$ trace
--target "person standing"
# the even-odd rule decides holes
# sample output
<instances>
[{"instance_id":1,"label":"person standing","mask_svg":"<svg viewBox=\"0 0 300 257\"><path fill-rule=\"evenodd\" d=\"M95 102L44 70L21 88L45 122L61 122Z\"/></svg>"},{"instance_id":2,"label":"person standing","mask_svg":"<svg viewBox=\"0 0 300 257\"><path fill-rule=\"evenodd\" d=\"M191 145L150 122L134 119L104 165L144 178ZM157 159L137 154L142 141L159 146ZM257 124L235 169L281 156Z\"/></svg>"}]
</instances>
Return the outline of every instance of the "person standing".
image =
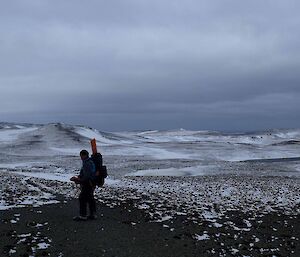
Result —
<instances>
[{"instance_id":1,"label":"person standing","mask_svg":"<svg viewBox=\"0 0 300 257\"><path fill-rule=\"evenodd\" d=\"M93 180L95 176L96 170L95 166L93 162L89 157L89 154L87 150L83 150L80 152L80 156L82 161L82 169L81 167L80 173L78 177L72 177L71 180L78 184L80 184L81 192L80 190L79 201L79 216L72 218L76 221L84 221L88 219L95 219L97 218L96 213L96 203L94 197L94 191L95 187L93 183ZM87 203L89 206L90 215L88 217L87 214Z\"/></svg>"}]
</instances>

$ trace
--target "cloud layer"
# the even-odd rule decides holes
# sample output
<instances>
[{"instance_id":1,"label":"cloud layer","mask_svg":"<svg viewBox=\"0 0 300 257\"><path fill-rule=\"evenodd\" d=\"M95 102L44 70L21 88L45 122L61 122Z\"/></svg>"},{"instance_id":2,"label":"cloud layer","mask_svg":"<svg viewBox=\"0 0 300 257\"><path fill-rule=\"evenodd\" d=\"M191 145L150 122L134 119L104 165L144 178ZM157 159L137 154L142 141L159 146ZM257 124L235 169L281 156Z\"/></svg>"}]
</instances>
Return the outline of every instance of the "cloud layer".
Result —
<instances>
[{"instance_id":1,"label":"cloud layer","mask_svg":"<svg viewBox=\"0 0 300 257\"><path fill-rule=\"evenodd\" d=\"M0 90L0 120L32 122L46 122L59 121L85 124L106 130L159 129L178 128L228 130L250 130L277 127L300 127L300 108L298 102L300 98L300 19L298 13L300 3L296 1L260 1L256 0L244 2L230 0L208 1L167 1L122 0L106 1L50 1L20 0L1 3L0 14Z\"/></svg>"}]
</instances>

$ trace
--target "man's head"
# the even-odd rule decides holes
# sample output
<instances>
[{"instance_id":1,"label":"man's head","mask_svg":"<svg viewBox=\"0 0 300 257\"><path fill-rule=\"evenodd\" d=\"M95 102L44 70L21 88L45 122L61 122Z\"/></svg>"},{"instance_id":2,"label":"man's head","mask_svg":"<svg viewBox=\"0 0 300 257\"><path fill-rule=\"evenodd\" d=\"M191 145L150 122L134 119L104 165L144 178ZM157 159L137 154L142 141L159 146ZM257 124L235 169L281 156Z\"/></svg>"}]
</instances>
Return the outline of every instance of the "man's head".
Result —
<instances>
[{"instance_id":1,"label":"man's head","mask_svg":"<svg viewBox=\"0 0 300 257\"><path fill-rule=\"evenodd\" d=\"M82 160L88 159L89 157L89 152L87 150L83 150L80 152L80 156Z\"/></svg>"}]
</instances>

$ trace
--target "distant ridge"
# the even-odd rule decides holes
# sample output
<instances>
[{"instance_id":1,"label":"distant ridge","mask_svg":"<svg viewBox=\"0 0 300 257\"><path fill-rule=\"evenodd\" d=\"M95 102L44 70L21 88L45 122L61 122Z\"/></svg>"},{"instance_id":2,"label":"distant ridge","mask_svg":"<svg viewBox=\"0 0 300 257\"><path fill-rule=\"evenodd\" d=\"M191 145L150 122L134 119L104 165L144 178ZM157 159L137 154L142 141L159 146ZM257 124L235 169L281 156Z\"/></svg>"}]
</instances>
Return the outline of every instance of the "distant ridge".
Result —
<instances>
[{"instance_id":1,"label":"distant ridge","mask_svg":"<svg viewBox=\"0 0 300 257\"><path fill-rule=\"evenodd\" d=\"M181 128L173 129L159 130L155 129L143 130L121 131L117 132L112 132L106 131L108 132L101 131L101 133L108 133L112 134L117 133L124 133L124 132L141 134L160 133L175 133L179 132L185 134L183 133L188 133L213 134L218 134L226 136L226 135L231 136L259 135L270 135L286 133L290 133L297 132L300 134L300 128L293 128L289 129L283 128L284 129L276 128L272 128L264 130L251 131L243 132L229 132L214 130L193 130ZM92 130L99 130L86 125L78 124L73 125L62 122L38 123L29 123L7 122L0 122L0 128L17 128L21 126L26 127L30 127L32 126L39 127L51 125L68 128L73 127L80 127Z\"/></svg>"}]
</instances>

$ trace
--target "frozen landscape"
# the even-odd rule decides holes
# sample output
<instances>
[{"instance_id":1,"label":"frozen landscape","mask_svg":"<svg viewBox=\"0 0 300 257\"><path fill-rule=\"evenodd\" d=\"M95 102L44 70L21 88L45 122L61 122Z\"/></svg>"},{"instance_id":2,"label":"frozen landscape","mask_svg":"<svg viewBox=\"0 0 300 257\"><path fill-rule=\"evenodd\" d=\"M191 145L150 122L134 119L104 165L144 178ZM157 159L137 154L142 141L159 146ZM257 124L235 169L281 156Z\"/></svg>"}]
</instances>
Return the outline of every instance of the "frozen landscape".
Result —
<instances>
[{"instance_id":1,"label":"frozen landscape","mask_svg":"<svg viewBox=\"0 0 300 257\"><path fill-rule=\"evenodd\" d=\"M80 165L79 150L90 149L89 140L95 137L109 173L105 186L96 190L97 199L104 206L114 208L129 203L131 208L142 211L149 222L158 223L163 228L181 239L185 235L177 236L175 224L180 218L193 225L188 237L196 243L215 242L218 247L212 246L205 250L208 256L300 256L299 247L299 233L292 223L299 224L300 206L300 129L286 130L276 130L248 133L225 133L210 131L189 131L184 129L168 131L147 131L108 133L85 127L62 124L54 124L40 125L0 123L0 215L22 208L40 207L44 205L64 203L78 197L79 189L68 179L79 172ZM14 234L15 244L5 251L6 256L18 256L18 247L27 237L31 238L31 256L38 256L40 252L55 246L52 238L48 238L23 234ZM279 217L279 221L268 225L269 239L260 230L260 224L265 222L266 217ZM20 221L18 210L7 223L16 224ZM228 237L239 243L225 244ZM288 229L288 236L282 237L282 229ZM138 224L139 220L132 220L131 226ZM45 226L48 224L36 224L36 226Z\"/></svg>"}]
</instances>

